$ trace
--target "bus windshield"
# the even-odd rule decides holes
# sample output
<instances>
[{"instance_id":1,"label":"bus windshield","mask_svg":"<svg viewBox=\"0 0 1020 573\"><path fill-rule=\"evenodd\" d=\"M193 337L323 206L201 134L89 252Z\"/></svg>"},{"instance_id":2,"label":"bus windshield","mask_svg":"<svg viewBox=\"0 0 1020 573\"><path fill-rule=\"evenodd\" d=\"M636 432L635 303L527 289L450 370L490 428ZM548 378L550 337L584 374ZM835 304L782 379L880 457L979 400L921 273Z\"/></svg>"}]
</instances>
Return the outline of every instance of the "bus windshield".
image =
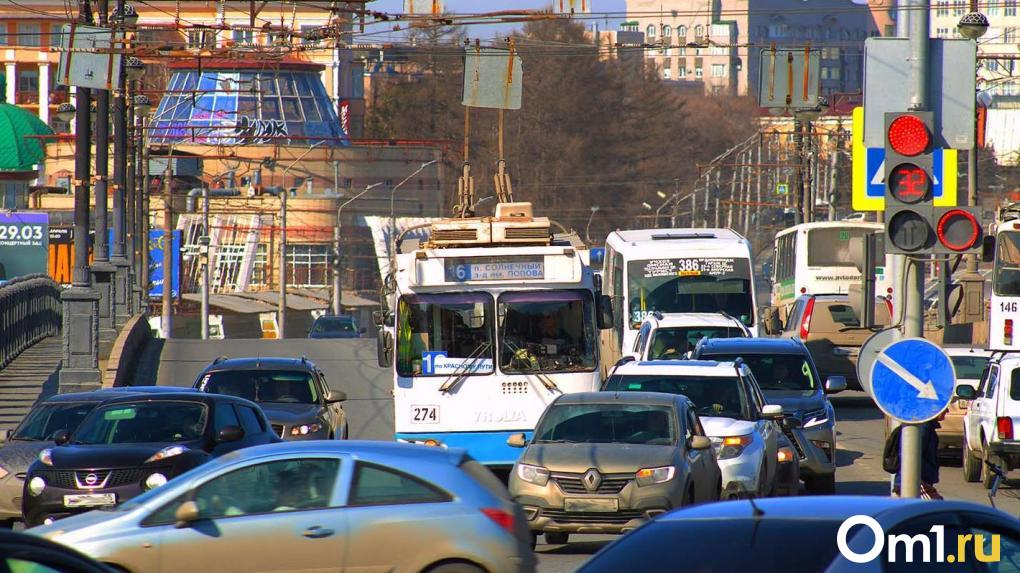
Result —
<instances>
[{"instance_id":1,"label":"bus windshield","mask_svg":"<svg viewBox=\"0 0 1020 573\"><path fill-rule=\"evenodd\" d=\"M715 258L661 259L628 262L629 315L632 329L637 329L645 318L654 311L666 313L723 312L737 318L746 325L753 326L752 285L748 259L719 257Z\"/></svg>"},{"instance_id":2,"label":"bus windshield","mask_svg":"<svg viewBox=\"0 0 1020 573\"><path fill-rule=\"evenodd\" d=\"M492 327L493 305L491 296L484 293L464 293L460 294L409 295L401 297L398 307L397 332L397 371L402 376L445 376L463 374L490 374L494 371L493 360Z\"/></svg>"},{"instance_id":3,"label":"bus windshield","mask_svg":"<svg viewBox=\"0 0 1020 573\"><path fill-rule=\"evenodd\" d=\"M592 297L587 291L533 291L505 293L499 297L499 313L501 324L500 366L502 371L507 373L554 372L575 372L592 371L596 368L595 347L597 343Z\"/></svg>"},{"instance_id":4,"label":"bus windshield","mask_svg":"<svg viewBox=\"0 0 1020 573\"><path fill-rule=\"evenodd\" d=\"M872 228L842 226L836 227L818 228L807 230L807 267L855 267L850 247L851 239L863 237L876 231Z\"/></svg>"},{"instance_id":5,"label":"bus windshield","mask_svg":"<svg viewBox=\"0 0 1020 573\"><path fill-rule=\"evenodd\" d=\"M994 294L1002 296L1020 296L1020 231L1004 231L997 234L994 281Z\"/></svg>"}]
</instances>

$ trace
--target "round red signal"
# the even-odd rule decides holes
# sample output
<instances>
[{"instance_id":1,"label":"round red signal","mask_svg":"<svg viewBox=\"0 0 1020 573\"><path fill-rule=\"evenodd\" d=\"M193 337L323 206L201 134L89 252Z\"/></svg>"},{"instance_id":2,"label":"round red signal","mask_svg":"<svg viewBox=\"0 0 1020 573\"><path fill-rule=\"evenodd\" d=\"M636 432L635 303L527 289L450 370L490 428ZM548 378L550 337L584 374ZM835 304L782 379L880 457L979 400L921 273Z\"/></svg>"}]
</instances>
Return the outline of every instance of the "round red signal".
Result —
<instances>
[{"instance_id":1,"label":"round red signal","mask_svg":"<svg viewBox=\"0 0 1020 573\"><path fill-rule=\"evenodd\" d=\"M889 144L897 154L907 156L915 156L924 152L930 144L930 135L924 121L916 116L904 115L898 117L890 123L887 135Z\"/></svg>"},{"instance_id":2,"label":"round red signal","mask_svg":"<svg viewBox=\"0 0 1020 573\"><path fill-rule=\"evenodd\" d=\"M952 209L943 214L939 219L936 230L938 240L947 248L954 251L964 251L976 246L981 237L981 225L973 214L961 209Z\"/></svg>"}]
</instances>

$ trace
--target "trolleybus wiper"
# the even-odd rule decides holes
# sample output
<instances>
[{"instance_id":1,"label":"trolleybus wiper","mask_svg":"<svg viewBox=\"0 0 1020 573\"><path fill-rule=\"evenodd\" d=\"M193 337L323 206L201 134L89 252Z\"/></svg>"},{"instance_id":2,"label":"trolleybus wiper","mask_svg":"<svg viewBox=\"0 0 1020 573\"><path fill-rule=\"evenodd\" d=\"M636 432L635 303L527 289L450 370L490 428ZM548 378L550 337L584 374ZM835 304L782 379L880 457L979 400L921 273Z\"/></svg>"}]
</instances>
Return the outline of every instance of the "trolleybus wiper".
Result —
<instances>
[{"instance_id":1,"label":"trolleybus wiper","mask_svg":"<svg viewBox=\"0 0 1020 573\"><path fill-rule=\"evenodd\" d=\"M465 364L465 370L450 377L439 387L439 391L444 393L448 392L453 388L461 383L468 375L476 362L480 359L482 355L492 344L488 342L482 342L475 350L470 353Z\"/></svg>"}]
</instances>

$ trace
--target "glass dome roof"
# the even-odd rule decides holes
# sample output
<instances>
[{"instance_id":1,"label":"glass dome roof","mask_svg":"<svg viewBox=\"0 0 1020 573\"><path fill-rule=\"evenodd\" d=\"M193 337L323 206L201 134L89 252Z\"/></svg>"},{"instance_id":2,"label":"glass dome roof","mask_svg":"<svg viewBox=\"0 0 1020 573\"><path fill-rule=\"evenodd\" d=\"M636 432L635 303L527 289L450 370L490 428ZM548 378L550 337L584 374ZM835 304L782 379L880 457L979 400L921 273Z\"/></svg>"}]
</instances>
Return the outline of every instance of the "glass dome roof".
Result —
<instances>
[{"instance_id":1,"label":"glass dome roof","mask_svg":"<svg viewBox=\"0 0 1020 573\"><path fill-rule=\"evenodd\" d=\"M278 69L195 69L174 69L166 91L150 121L150 138L153 143L224 145L288 145L305 147L322 142L334 145L347 145L347 139L319 75L321 66L305 64ZM242 62L235 67L245 67Z\"/></svg>"}]
</instances>

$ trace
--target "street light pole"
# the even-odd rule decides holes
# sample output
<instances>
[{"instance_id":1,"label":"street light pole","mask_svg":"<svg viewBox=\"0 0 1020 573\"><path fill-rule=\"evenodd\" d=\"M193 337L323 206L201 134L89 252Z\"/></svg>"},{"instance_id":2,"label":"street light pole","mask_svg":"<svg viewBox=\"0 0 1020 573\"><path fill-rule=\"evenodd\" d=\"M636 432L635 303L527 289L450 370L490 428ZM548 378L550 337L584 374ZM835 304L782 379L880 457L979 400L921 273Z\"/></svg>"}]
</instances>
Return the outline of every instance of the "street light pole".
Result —
<instances>
[{"instance_id":1,"label":"street light pole","mask_svg":"<svg viewBox=\"0 0 1020 573\"><path fill-rule=\"evenodd\" d=\"M345 207L365 194L369 191L381 185L382 181L367 186L362 191L338 206L337 212L336 223L334 230L334 244L336 254L334 258L335 267L333 273L333 292L332 303L334 315L340 315L342 308L342 246L341 248L342 211Z\"/></svg>"},{"instance_id":2,"label":"street light pole","mask_svg":"<svg viewBox=\"0 0 1020 573\"><path fill-rule=\"evenodd\" d=\"M280 217L281 221L280 246L279 287L278 316L278 339L285 338L286 303L287 265L286 257L287 241L286 226L287 228L287 198L289 191L284 187L280 195Z\"/></svg>"},{"instance_id":3,"label":"street light pole","mask_svg":"<svg viewBox=\"0 0 1020 573\"><path fill-rule=\"evenodd\" d=\"M390 222L390 254L391 258L395 255L396 247L395 243L396 237L395 212L395 191L409 180L431 165L436 164L438 160L433 159L427 162L422 163L418 169L406 177L391 189L390 196L390 210L389 214Z\"/></svg>"},{"instance_id":4,"label":"street light pole","mask_svg":"<svg viewBox=\"0 0 1020 573\"><path fill-rule=\"evenodd\" d=\"M117 324L122 325L127 321L131 313L129 293L130 289L129 266L125 251L125 205L126 171L127 159L125 102L124 95L126 81L123 64L120 69L119 80L114 91L113 106L114 140L113 151L114 156L113 183L113 237L111 261L116 266L114 292L114 311ZM125 28L125 0L117 0L116 15L116 23L119 29Z\"/></svg>"},{"instance_id":5,"label":"street light pole","mask_svg":"<svg viewBox=\"0 0 1020 573\"><path fill-rule=\"evenodd\" d=\"M205 340L209 339L209 294L210 296L209 273L210 225L209 216L209 189L203 185L202 191L203 197L203 214L204 236L200 237L200 256L202 276L201 307L201 338Z\"/></svg>"},{"instance_id":6,"label":"street light pole","mask_svg":"<svg viewBox=\"0 0 1020 573\"><path fill-rule=\"evenodd\" d=\"M587 222L585 230L585 239L586 243L590 246L591 245L590 232L590 227L595 214L599 211L600 207L598 205L594 205L590 207L591 213ZM658 217L658 213L656 219L656 221Z\"/></svg>"}]
</instances>

